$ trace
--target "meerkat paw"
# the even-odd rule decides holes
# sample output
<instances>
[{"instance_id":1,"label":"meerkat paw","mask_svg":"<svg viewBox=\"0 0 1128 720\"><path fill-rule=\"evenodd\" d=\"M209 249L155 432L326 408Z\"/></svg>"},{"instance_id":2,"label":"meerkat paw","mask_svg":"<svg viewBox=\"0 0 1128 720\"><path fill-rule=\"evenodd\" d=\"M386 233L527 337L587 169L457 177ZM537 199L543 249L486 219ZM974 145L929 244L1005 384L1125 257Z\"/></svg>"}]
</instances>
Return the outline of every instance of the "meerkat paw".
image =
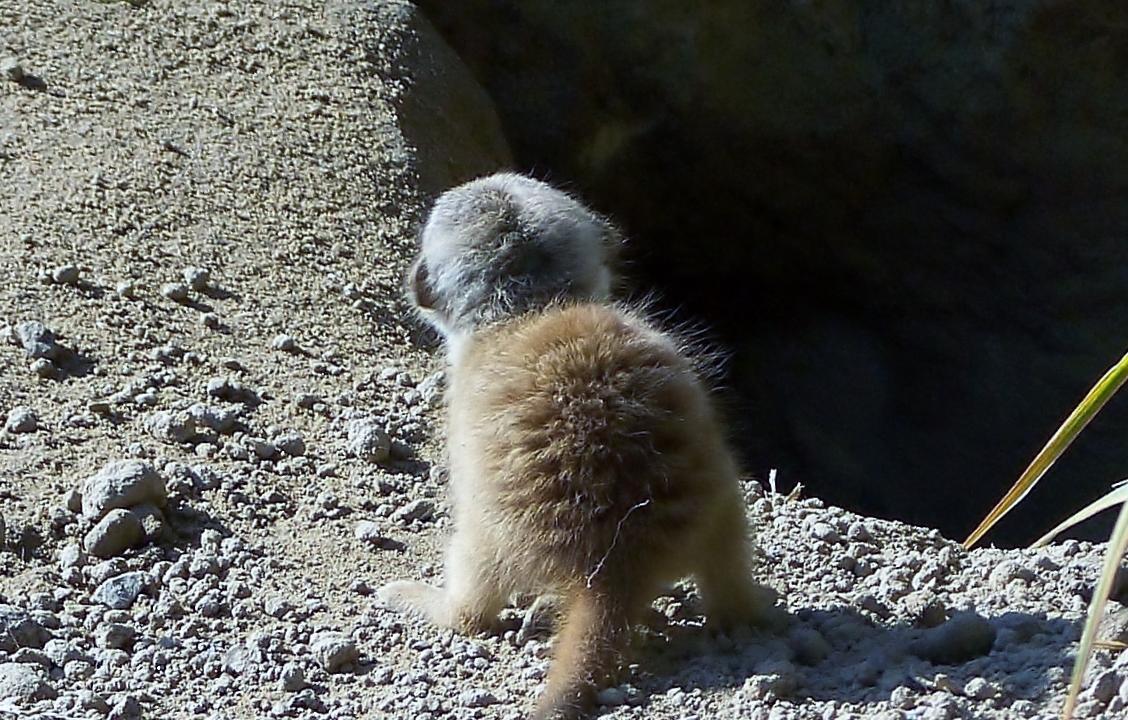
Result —
<instances>
[{"instance_id":1,"label":"meerkat paw","mask_svg":"<svg viewBox=\"0 0 1128 720\"><path fill-rule=\"evenodd\" d=\"M424 618L437 625L444 627L451 627L444 590L418 581L396 581L380 587L376 593L377 601L383 606L394 611Z\"/></svg>"},{"instance_id":2,"label":"meerkat paw","mask_svg":"<svg viewBox=\"0 0 1128 720\"><path fill-rule=\"evenodd\" d=\"M755 628L766 630L780 629L786 622L786 612L777 605L780 596L778 592L768 586L751 585L742 592L726 596L718 603L715 597L706 606L706 626L721 632L729 632L740 629L747 630Z\"/></svg>"}]
</instances>

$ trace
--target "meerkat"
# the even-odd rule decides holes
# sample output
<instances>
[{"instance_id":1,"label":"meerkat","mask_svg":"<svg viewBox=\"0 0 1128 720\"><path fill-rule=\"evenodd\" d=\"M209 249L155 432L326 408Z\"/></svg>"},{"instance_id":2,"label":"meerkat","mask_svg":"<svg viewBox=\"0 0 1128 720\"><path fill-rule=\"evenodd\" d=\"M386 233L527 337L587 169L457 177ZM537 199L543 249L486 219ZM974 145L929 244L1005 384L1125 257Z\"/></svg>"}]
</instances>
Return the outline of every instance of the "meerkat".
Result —
<instances>
[{"instance_id":1,"label":"meerkat","mask_svg":"<svg viewBox=\"0 0 1128 720\"><path fill-rule=\"evenodd\" d=\"M562 617L545 689L532 714L538 720L573 718L585 713L599 689L614 680L634 624L666 585L689 575L697 581L708 623L724 627L758 622L771 595L751 581L749 529L734 460L707 389L678 340L651 325L641 314L612 301L615 279L612 267L620 237L609 222L560 190L521 175L502 173L466 183L439 196L423 228L421 253L408 274L408 293L419 311L445 338L448 357L448 457L454 531L445 558L445 587L400 580L380 588L377 599L389 608L422 616L434 624L463 633L487 632L516 593L556 597Z\"/></svg>"}]
</instances>

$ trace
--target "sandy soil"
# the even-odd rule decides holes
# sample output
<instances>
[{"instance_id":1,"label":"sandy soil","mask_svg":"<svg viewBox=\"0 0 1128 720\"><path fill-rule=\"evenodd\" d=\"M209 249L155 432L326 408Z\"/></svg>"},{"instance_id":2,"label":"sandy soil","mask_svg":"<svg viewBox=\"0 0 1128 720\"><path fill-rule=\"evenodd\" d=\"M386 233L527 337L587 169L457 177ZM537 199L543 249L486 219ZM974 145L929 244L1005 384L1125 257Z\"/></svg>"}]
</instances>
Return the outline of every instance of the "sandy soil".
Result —
<instances>
[{"instance_id":1,"label":"sandy soil","mask_svg":"<svg viewBox=\"0 0 1128 720\"><path fill-rule=\"evenodd\" d=\"M440 575L442 540L449 530L442 455L441 366L435 338L412 318L399 290L429 191L419 173L445 151L414 145L399 113L428 67L405 66L404 43L414 43L413 63L442 54L423 46L405 2L306 4L276 0L243 5L204 1L22 3L0 0L0 56L8 56L0 82L0 512L0 717L395 717L518 718L527 710L550 661L551 633L521 631L523 609L513 609L504 634L462 639L375 606L371 590L389 579ZM1059 705L1102 548L1070 541L1039 551L962 550L933 531L865 517L771 491L763 478L748 478L744 489L756 529L761 581L782 593L780 624L731 638L705 633L692 584L680 585L658 600L620 685L602 694L608 718L1017 718L1049 716ZM1099 651L1090 673L1080 717L1120 717L1128 706L1128 655ZM127 459L156 478L142 500L99 488L89 478L119 475ZM1108 636L1125 638L1127 587L1110 609Z\"/></svg>"}]
</instances>

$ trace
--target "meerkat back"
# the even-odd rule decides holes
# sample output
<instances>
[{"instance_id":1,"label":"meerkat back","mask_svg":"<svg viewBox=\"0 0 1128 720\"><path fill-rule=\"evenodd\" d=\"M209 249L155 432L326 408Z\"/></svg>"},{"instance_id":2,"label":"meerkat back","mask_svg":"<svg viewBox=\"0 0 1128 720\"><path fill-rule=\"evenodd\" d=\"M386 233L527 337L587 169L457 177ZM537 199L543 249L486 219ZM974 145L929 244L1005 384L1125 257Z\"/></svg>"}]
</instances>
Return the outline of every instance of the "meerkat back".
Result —
<instances>
[{"instance_id":1,"label":"meerkat back","mask_svg":"<svg viewBox=\"0 0 1128 720\"><path fill-rule=\"evenodd\" d=\"M401 581L381 588L379 596L390 607L423 615L436 624L465 632L487 629L515 592L550 593L562 600L562 619L546 689L533 712L535 718L568 718L582 713L599 688L614 678L633 625L664 584L690 574L698 581L709 622L730 625L755 620L763 608L749 571L747 526L734 464L707 392L679 344L635 313L609 301L614 234L607 223L561 192L521 176L500 175L457 188L440 199L423 233L423 251L409 278L415 303L447 339L450 363L448 445L455 531L448 549L445 588Z\"/></svg>"}]
</instances>

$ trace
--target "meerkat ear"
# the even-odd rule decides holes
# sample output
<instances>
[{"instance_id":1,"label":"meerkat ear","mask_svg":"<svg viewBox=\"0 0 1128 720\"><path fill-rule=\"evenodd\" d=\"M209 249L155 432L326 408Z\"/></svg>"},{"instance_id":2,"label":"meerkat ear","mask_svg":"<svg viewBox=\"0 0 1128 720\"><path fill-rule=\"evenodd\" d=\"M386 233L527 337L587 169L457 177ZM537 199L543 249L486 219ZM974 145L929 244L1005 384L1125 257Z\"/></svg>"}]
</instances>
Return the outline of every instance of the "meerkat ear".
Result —
<instances>
[{"instance_id":1,"label":"meerkat ear","mask_svg":"<svg viewBox=\"0 0 1128 720\"><path fill-rule=\"evenodd\" d=\"M406 285L407 294L414 305L422 309L431 310L436 310L438 301L430 282L427 268L421 257L411 267L408 273Z\"/></svg>"}]
</instances>

